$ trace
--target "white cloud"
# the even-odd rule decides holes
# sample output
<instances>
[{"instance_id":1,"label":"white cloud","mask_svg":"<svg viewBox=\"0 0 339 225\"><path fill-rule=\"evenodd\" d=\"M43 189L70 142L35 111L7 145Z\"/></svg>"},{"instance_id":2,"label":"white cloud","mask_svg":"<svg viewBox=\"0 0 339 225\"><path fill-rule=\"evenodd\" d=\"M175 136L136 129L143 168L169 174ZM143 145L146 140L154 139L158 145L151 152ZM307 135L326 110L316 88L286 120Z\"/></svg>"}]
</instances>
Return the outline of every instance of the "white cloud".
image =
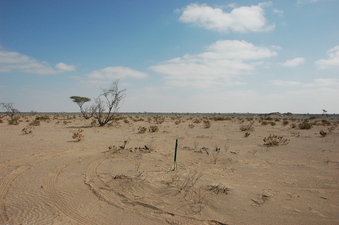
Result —
<instances>
[{"instance_id":1,"label":"white cloud","mask_svg":"<svg viewBox=\"0 0 339 225\"><path fill-rule=\"evenodd\" d=\"M169 84L179 86L210 87L214 85L239 85L244 83L236 80L239 75L249 74L256 69L256 66L261 64L260 60L272 57L278 54L268 48L256 46L245 41L231 40L220 40L207 47L207 51L200 54L193 55L187 54L182 57L176 58L163 62L158 65L152 66L149 69L166 75L165 78Z\"/></svg>"},{"instance_id":2,"label":"white cloud","mask_svg":"<svg viewBox=\"0 0 339 225\"><path fill-rule=\"evenodd\" d=\"M230 31L243 33L250 32L256 32L272 30L274 27L273 25L269 26L266 23L266 19L264 16L264 11L263 7L270 5L269 3L260 3L262 4L251 6L244 6L235 8L229 13L224 11L220 8L213 8L205 4L200 5L198 4L191 4L185 7L182 14L179 19L181 21L187 23L192 23L203 28L219 32L230 32Z\"/></svg>"},{"instance_id":3,"label":"white cloud","mask_svg":"<svg viewBox=\"0 0 339 225\"><path fill-rule=\"evenodd\" d=\"M64 63L61 62L55 65L56 69L63 71L75 71L75 65L68 65Z\"/></svg>"},{"instance_id":4,"label":"white cloud","mask_svg":"<svg viewBox=\"0 0 339 225\"><path fill-rule=\"evenodd\" d=\"M87 75L87 77L91 78L92 79L111 79L130 78L144 78L148 76L148 74L146 73L135 70L125 67L107 67L102 69L96 70Z\"/></svg>"},{"instance_id":5,"label":"white cloud","mask_svg":"<svg viewBox=\"0 0 339 225\"><path fill-rule=\"evenodd\" d=\"M321 69L325 69L329 68L338 67L339 65L339 46L336 46L334 47L328 51L328 55L329 55L328 59L321 59L315 62Z\"/></svg>"},{"instance_id":6,"label":"white cloud","mask_svg":"<svg viewBox=\"0 0 339 225\"><path fill-rule=\"evenodd\" d=\"M323 79L316 79L311 83L306 84L305 86L310 87L334 87L339 88L339 79L321 78Z\"/></svg>"},{"instance_id":7,"label":"white cloud","mask_svg":"<svg viewBox=\"0 0 339 225\"><path fill-rule=\"evenodd\" d=\"M301 4L312 3L318 2L320 0L297 0L297 4Z\"/></svg>"},{"instance_id":8,"label":"white cloud","mask_svg":"<svg viewBox=\"0 0 339 225\"><path fill-rule=\"evenodd\" d=\"M56 74L61 72L75 70L75 66L67 65L63 63L60 63L56 65L56 69L55 69L45 62L40 62L37 60L29 56L17 52L13 52L2 50L0 47L0 72L4 72L7 73L15 71L30 73L37 74Z\"/></svg>"},{"instance_id":9,"label":"white cloud","mask_svg":"<svg viewBox=\"0 0 339 225\"><path fill-rule=\"evenodd\" d=\"M305 61L305 59L301 57L297 58L296 58L289 60L288 60L280 65L283 65L281 66L290 67L295 67L304 63Z\"/></svg>"},{"instance_id":10,"label":"white cloud","mask_svg":"<svg viewBox=\"0 0 339 225\"><path fill-rule=\"evenodd\" d=\"M295 81L291 81L277 80L273 80L269 82L273 84L273 85L280 86L294 86L299 85L302 83Z\"/></svg>"},{"instance_id":11,"label":"white cloud","mask_svg":"<svg viewBox=\"0 0 339 225\"><path fill-rule=\"evenodd\" d=\"M274 9L273 12L281 16L285 13L281 10L275 9Z\"/></svg>"}]
</instances>

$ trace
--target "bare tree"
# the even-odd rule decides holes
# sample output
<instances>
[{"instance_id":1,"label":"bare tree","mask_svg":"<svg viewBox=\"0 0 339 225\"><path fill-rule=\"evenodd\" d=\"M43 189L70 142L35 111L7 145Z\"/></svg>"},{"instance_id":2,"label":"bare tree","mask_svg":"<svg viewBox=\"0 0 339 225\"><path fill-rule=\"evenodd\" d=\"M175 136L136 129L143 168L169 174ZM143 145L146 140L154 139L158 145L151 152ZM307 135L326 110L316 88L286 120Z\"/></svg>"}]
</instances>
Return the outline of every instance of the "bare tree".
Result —
<instances>
[{"instance_id":1,"label":"bare tree","mask_svg":"<svg viewBox=\"0 0 339 225\"><path fill-rule=\"evenodd\" d=\"M121 103L125 96L125 93L126 89L120 90L119 89L119 80L117 80L112 83L110 87L102 90L102 94L97 98L95 99L94 112L94 116L97 120L100 126L103 126L109 122L115 119L116 114L120 108Z\"/></svg>"},{"instance_id":2,"label":"bare tree","mask_svg":"<svg viewBox=\"0 0 339 225\"><path fill-rule=\"evenodd\" d=\"M88 108L83 108L84 103L91 101L91 99L86 97L76 96L72 96L70 97L73 101L73 102L77 103L80 108L80 110L84 118L87 119L91 118L94 114L94 108L92 107Z\"/></svg>"},{"instance_id":3,"label":"bare tree","mask_svg":"<svg viewBox=\"0 0 339 225\"><path fill-rule=\"evenodd\" d=\"M5 112L4 111L4 115L0 117L1 118L7 115L11 117L11 118L15 116L15 114L19 113L19 111L13 107L13 103L9 102L11 103L0 103L0 104Z\"/></svg>"}]
</instances>

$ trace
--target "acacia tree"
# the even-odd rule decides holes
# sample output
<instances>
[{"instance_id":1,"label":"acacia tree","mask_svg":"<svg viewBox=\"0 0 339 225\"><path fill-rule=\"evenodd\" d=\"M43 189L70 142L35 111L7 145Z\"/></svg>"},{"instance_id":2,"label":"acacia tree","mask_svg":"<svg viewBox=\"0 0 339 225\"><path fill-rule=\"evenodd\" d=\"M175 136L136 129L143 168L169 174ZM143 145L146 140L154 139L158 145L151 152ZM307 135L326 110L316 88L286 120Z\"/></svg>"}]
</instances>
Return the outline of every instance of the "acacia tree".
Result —
<instances>
[{"instance_id":1,"label":"acacia tree","mask_svg":"<svg viewBox=\"0 0 339 225\"><path fill-rule=\"evenodd\" d=\"M95 104L93 108L94 110L94 116L97 120L100 126L103 126L109 122L115 119L116 114L120 108L121 103L125 96L125 93L126 89L119 90L119 80L117 80L112 83L110 87L102 90L102 94L97 98L95 100Z\"/></svg>"},{"instance_id":2,"label":"acacia tree","mask_svg":"<svg viewBox=\"0 0 339 225\"><path fill-rule=\"evenodd\" d=\"M5 111L4 114L5 112L4 116L7 115L11 117L12 118L13 118L15 114L19 113L19 111L13 107L13 103L9 102L11 103L0 103L0 104ZM1 119L3 116L0 117Z\"/></svg>"},{"instance_id":3,"label":"acacia tree","mask_svg":"<svg viewBox=\"0 0 339 225\"><path fill-rule=\"evenodd\" d=\"M80 108L80 110L82 114L85 119L88 119L92 117L94 113L93 107L89 108L85 108L85 110L83 107L84 103L91 101L91 99L86 97L76 96L72 96L70 97L73 101L73 102L77 103Z\"/></svg>"},{"instance_id":4,"label":"acacia tree","mask_svg":"<svg viewBox=\"0 0 339 225\"><path fill-rule=\"evenodd\" d=\"M87 119L93 116L98 122L100 126L103 126L109 122L115 119L116 113L117 113L124 98L126 89L119 90L119 80L117 80L112 83L110 87L106 89L102 89L102 93L94 100L96 102L90 108L84 109L83 106L84 103L91 101L91 99L86 97L77 96L73 96L69 97L74 100L72 101L79 105L81 113L82 113L83 117Z\"/></svg>"}]
</instances>

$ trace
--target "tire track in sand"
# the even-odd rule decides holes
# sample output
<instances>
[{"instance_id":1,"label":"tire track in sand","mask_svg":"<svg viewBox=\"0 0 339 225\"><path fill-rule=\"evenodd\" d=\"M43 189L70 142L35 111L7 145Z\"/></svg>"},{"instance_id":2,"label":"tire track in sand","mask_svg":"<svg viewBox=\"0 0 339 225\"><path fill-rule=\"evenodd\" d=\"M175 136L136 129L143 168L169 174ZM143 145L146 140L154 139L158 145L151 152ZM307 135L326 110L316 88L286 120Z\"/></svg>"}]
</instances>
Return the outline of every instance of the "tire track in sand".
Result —
<instances>
[{"instance_id":1,"label":"tire track in sand","mask_svg":"<svg viewBox=\"0 0 339 225\"><path fill-rule=\"evenodd\" d=\"M81 224L89 224L94 225L99 224L97 221L91 218L81 215L80 212L74 209L64 201L63 202L62 197L58 192L56 188L57 181L60 174L64 169L73 164L93 156L94 155L98 154L99 153L94 153L89 155L79 158L68 163L57 166L55 169L48 174L46 190L46 193L49 198L50 202L61 212L70 218L76 221Z\"/></svg>"},{"instance_id":2,"label":"tire track in sand","mask_svg":"<svg viewBox=\"0 0 339 225\"><path fill-rule=\"evenodd\" d=\"M0 223L9 223L10 221L6 213L6 196L10 188L13 181L19 176L25 172L30 169L35 165L39 164L44 161L49 160L53 158L59 154L46 155L48 156L43 157L45 154L34 155L26 159L32 159L38 157L42 157L36 161L34 161L34 164L28 163L21 165L16 169L11 172L0 180L0 219L1 217ZM7 167L15 165L18 162L26 160L24 159L19 159L6 163Z\"/></svg>"},{"instance_id":3,"label":"tire track in sand","mask_svg":"<svg viewBox=\"0 0 339 225\"><path fill-rule=\"evenodd\" d=\"M190 224L198 222L203 223L210 225L219 224L224 224L214 220L203 220L188 216L174 214L161 209L153 205L128 198L124 194L117 191L108 186L97 174L97 168L109 157L115 152L106 152L101 156L100 156L95 160L91 162L86 171L85 184L87 184L95 195L100 199L104 201L109 204L122 209L132 211L137 214L145 216L149 218L155 219L159 219L163 220L163 223L175 224L179 223ZM137 210L142 208L142 211ZM159 217L161 215L164 217Z\"/></svg>"},{"instance_id":4,"label":"tire track in sand","mask_svg":"<svg viewBox=\"0 0 339 225\"><path fill-rule=\"evenodd\" d=\"M18 167L12 171L5 176L0 180L0 224L5 224L10 223L10 220L7 215L6 210L6 198L7 194L11 187L12 183L16 178L24 173L30 169L34 166L39 164L47 160L51 160L51 159L60 155L61 154L73 152L80 151L79 149L70 149L72 150L67 150L59 152L47 153L41 153L30 156L12 160L4 163L0 164L0 170L6 168L14 166ZM26 161L29 161L36 158L41 158L31 163ZM18 163L23 162L25 163L20 164Z\"/></svg>"}]
</instances>

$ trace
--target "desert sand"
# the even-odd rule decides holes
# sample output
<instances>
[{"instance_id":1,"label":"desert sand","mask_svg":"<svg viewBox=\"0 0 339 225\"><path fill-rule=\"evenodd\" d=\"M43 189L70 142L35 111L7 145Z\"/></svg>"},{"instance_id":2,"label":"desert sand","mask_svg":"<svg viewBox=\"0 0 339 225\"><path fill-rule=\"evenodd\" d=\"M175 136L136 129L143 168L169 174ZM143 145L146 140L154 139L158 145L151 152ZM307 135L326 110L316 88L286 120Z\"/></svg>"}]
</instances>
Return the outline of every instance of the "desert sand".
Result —
<instances>
[{"instance_id":1,"label":"desert sand","mask_svg":"<svg viewBox=\"0 0 339 225\"><path fill-rule=\"evenodd\" d=\"M311 129L300 129L299 124L304 122L303 118L293 115L251 115L247 116L162 114L121 114L116 123L101 127L91 124L92 119L86 120L79 115L54 114L20 115L19 125L9 125L5 116L0 124L0 224L189 224L254 224L339 224L339 117L317 115L308 121L313 125ZM270 146L262 140L270 135L277 135L277 145ZM178 139L177 168L174 172L174 152L176 139ZM323 136L319 133L321 130L327 133ZM35 122L37 117L40 122Z\"/></svg>"}]
</instances>

